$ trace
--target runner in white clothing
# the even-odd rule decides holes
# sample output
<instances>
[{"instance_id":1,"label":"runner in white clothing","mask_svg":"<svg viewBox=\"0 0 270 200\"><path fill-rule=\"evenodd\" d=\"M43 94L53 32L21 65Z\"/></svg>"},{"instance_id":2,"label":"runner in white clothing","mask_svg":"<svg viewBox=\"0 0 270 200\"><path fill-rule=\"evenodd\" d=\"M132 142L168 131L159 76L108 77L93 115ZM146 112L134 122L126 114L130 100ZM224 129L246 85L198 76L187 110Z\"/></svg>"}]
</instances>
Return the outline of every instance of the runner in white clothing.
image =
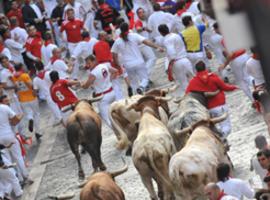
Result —
<instances>
[{"instance_id":1,"label":"runner in white clothing","mask_svg":"<svg viewBox=\"0 0 270 200\"><path fill-rule=\"evenodd\" d=\"M7 155L8 154L8 150L13 144L12 142L9 146L5 146L1 144L0 145L0 155L2 159L2 161L0 158L0 198L4 199L4 197L10 196L13 191L14 193L16 198L20 197L23 193L23 191L18 179L16 175L16 173L14 169L10 167L12 164ZM4 150L3 148L4 146Z\"/></svg>"},{"instance_id":2,"label":"runner in white clothing","mask_svg":"<svg viewBox=\"0 0 270 200\"><path fill-rule=\"evenodd\" d=\"M15 92L16 86L12 79L13 75L14 68L13 67L6 56L1 56L0 59L0 64L1 64L3 68L0 73L0 79L4 90L4 94L6 94L9 100L9 103L12 110L17 114L22 114L23 112L17 95ZM22 137L26 138L25 127L22 121L15 127L15 132L20 134Z\"/></svg>"},{"instance_id":3,"label":"runner in white clothing","mask_svg":"<svg viewBox=\"0 0 270 200\"><path fill-rule=\"evenodd\" d=\"M118 66L120 66L118 56L121 55L121 62L127 73L134 93L137 91L137 93L142 93L145 89L148 84L148 74L145 65L143 57L139 48L139 45L144 44L151 47L159 50L160 51L164 51L164 49L148 40L140 35L136 33L129 33L129 25L126 23L122 23L120 27L121 31L121 35L115 42L112 47L111 51L113 54L114 63Z\"/></svg>"},{"instance_id":4,"label":"runner in white clothing","mask_svg":"<svg viewBox=\"0 0 270 200\"><path fill-rule=\"evenodd\" d=\"M20 145L18 141L15 136L15 134L12 129L11 125L17 125L21 120L23 116L24 115L16 115L16 113L7 105L2 104L4 103L8 103L7 95L6 97L5 95L0 97L0 114L1 112L0 119L0 140L2 145L7 146L13 143L13 144L8 150L9 155L12 160L13 161L17 164L17 168L20 181L26 181L28 178L28 173L21 152Z\"/></svg>"},{"instance_id":5,"label":"runner in white clothing","mask_svg":"<svg viewBox=\"0 0 270 200\"><path fill-rule=\"evenodd\" d=\"M81 60L83 60L84 61L80 64L84 65L84 62L85 60L88 56L93 54L93 51L94 45L99 41L95 38L90 36L88 31L84 31L81 33L82 41L79 42L75 48L72 54L72 57L73 65L79 65Z\"/></svg>"},{"instance_id":6,"label":"runner in white clothing","mask_svg":"<svg viewBox=\"0 0 270 200\"><path fill-rule=\"evenodd\" d=\"M112 87L111 76L112 76L117 73L117 70L111 67L110 64L105 63L103 64L98 64L96 60L95 56L91 55L86 58L86 68L89 69L89 75L87 81L81 83L82 88L86 89L90 87L91 86L94 88L95 96L96 97L104 95L102 99L100 101L98 105L99 111L101 116L106 123L111 127L111 123L109 117L109 107L112 102L115 101L115 93Z\"/></svg>"},{"instance_id":7,"label":"runner in white clothing","mask_svg":"<svg viewBox=\"0 0 270 200\"><path fill-rule=\"evenodd\" d=\"M244 181L240 179L233 178L229 178L231 177L230 171L230 167L229 164L225 163L220 163L217 168L217 177L219 182L217 184L221 190L222 189L226 194L239 198L237 199L243 199L241 198L245 197L249 199L253 199L255 194L253 189L251 188L249 184Z\"/></svg>"},{"instance_id":8,"label":"runner in white clothing","mask_svg":"<svg viewBox=\"0 0 270 200\"><path fill-rule=\"evenodd\" d=\"M42 63L37 63L36 66L37 71L37 75L33 80L33 88L34 90L37 94L42 93L44 96L48 106L54 115L56 123L55 121L54 125L59 125L62 119L61 113L59 108L53 101L50 94L50 85L48 84L48 80L50 79L49 75L51 71L48 71L44 70L44 67Z\"/></svg>"},{"instance_id":9,"label":"runner in white clothing","mask_svg":"<svg viewBox=\"0 0 270 200\"><path fill-rule=\"evenodd\" d=\"M147 39L149 39L149 33L151 32L147 27L147 22L145 12L143 8L138 8L136 12L138 17L138 19L135 23L135 28L138 34L139 34ZM141 52L145 60L146 64L147 72L149 77L151 73L156 61L156 57L153 51L149 46L142 44L140 47Z\"/></svg>"},{"instance_id":10,"label":"runner in white clothing","mask_svg":"<svg viewBox=\"0 0 270 200\"><path fill-rule=\"evenodd\" d=\"M152 4L151 4L150 0L133 0L133 11L136 15L135 16L135 20L139 18L140 18L137 12L137 11L139 8L143 8L145 12L146 17L148 18L153 12Z\"/></svg>"},{"instance_id":11,"label":"runner in white clothing","mask_svg":"<svg viewBox=\"0 0 270 200\"><path fill-rule=\"evenodd\" d=\"M24 63L24 61L22 55L22 54L25 50L23 45L11 38L11 34L9 30L10 29L5 29L2 34L3 34L4 42L5 46L9 49L12 57L12 61L14 61L16 63Z\"/></svg>"},{"instance_id":12,"label":"runner in white clothing","mask_svg":"<svg viewBox=\"0 0 270 200\"><path fill-rule=\"evenodd\" d=\"M169 13L166 13L161 10L161 6L157 3L155 3L153 7L154 11L150 16L148 19L148 29L151 30L151 38L157 40L161 37L161 36L158 30L159 25L164 24L166 24L171 32L175 27L177 23L176 21L176 17L173 15Z\"/></svg>"},{"instance_id":13,"label":"runner in white clothing","mask_svg":"<svg viewBox=\"0 0 270 200\"><path fill-rule=\"evenodd\" d=\"M64 60L62 60L61 55L62 51L58 48L54 49L53 50L53 55L50 62L46 68L44 69L49 70L54 70L58 72L59 74L60 79L65 79L69 78L69 74L72 72L73 68L71 65L69 66L66 64Z\"/></svg>"},{"instance_id":14,"label":"runner in white clothing","mask_svg":"<svg viewBox=\"0 0 270 200\"><path fill-rule=\"evenodd\" d=\"M10 31L11 33L11 38L23 45L25 45L26 41L28 37L28 34L26 30L20 27L19 28L19 24L16 17L14 16L15 17L11 17L10 22L11 27L12 27Z\"/></svg>"},{"instance_id":15,"label":"runner in white clothing","mask_svg":"<svg viewBox=\"0 0 270 200\"><path fill-rule=\"evenodd\" d=\"M186 88L188 85L189 79L193 77L193 68L191 63L187 57L187 54L184 43L182 39L179 35L174 33L170 33L169 30L168 26L165 24L163 24L158 27L160 34L164 37L163 40L162 46L166 47L167 56L170 62L168 69L168 74L170 82L171 81L175 80L175 81L179 88L178 93L182 96L185 92Z\"/></svg>"},{"instance_id":16,"label":"runner in white clothing","mask_svg":"<svg viewBox=\"0 0 270 200\"><path fill-rule=\"evenodd\" d=\"M83 21L84 21L86 16L86 12L84 8L80 2L73 0L67 0L67 3L64 9L63 19L66 20L67 20L68 16L67 15L67 10L71 8L74 10L75 18L77 18Z\"/></svg>"},{"instance_id":17,"label":"runner in white clothing","mask_svg":"<svg viewBox=\"0 0 270 200\"><path fill-rule=\"evenodd\" d=\"M228 195L221 190L223 189L219 188L219 186L215 183L209 183L205 186L204 190L205 194L208 198L210 200L241 200L237 198L232 196Z\"/></svg>"},{"instance_id":18,"label":"runner in white clothing","mask_svg":"<svg viewBox=\"0 0 270 200\"><path fill-rule=\"evenodd\" d=\"M42 60L44 65L47 66L49 63L51 59L52 55L52 51L57 48L57 45L54 44L53 39L50 32L46 32L44 35L44 43L41 48Z\"/></svg>"}]
</instances>

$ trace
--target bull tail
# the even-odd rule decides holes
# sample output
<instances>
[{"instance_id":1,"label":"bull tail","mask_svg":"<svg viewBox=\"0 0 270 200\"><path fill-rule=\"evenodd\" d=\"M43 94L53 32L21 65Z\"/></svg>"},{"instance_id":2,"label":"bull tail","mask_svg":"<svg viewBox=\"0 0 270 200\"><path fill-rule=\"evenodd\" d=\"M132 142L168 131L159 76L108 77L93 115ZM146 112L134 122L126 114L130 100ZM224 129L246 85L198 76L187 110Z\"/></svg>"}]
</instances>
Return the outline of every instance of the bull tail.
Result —
<instances>
[{"instance_id":1,"label":"bull tail","mask_svg":"<svg viewBox=\"0 0 270 200\"><path fill-rule=\"evenodd\" d=\"M150 166L154 171L157 176L162 182L164 184L169 188L172 190L173 190L173 187L171 182L168 178L164 177L164 176L157 167L153 158L154 157L153 152L150 148L150 152L148 147L146 150L146 154L147 153Z\"/></svg>"},{"instance_id":2,"label":"bull tail","mask_svg":"<svg viewBox=\"0 0 270 200\"><path fill-rule=\"evenodd\" d=\"M118 140L117 145L116 143L116 148L120 150L126 149L130 144L130 142L128 138L126 133L124 132L122 128L119 124L114 118L113 116L115 115L115 111L114 110L110 110L110 114L109 116L112 126L115 130L115 132L114 130L116 136Z\"/></svg>"}]
</instances>

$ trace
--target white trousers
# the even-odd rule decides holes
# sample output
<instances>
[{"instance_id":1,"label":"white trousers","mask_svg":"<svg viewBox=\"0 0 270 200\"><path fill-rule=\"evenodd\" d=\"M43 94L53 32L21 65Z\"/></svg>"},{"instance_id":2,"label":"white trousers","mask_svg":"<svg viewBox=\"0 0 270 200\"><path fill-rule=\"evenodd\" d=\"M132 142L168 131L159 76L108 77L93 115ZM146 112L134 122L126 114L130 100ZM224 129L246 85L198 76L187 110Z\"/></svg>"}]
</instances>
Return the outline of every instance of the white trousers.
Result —
<instances>
[{"instance_id":1,"label":"white trousers","mask_svg":"<svg viewBox=\"0 0 270 200\"><path fill-rule=\"evenodd\" d=\"M79 63L77 59L74 61L74 63L73 70L71 74L71 78L74 79L78 79L79 67ZM78 43L72 43L68 42L68 48L71 56L72 55L73 55L75 49Z\"/></svg>"},{"instance_id":2,"label":"white trousers","mask_svg":"<svg viewBox=\"0 0 270 200\"><path fill-rule=\"evenodd\" d=\"M145 63L142 64L137 66L132 67L124 66L128 75L129 80L134 93L135 93L137 88L139 87L146 88L146 87L148 84L148 79L147 68L145 67Z\"/></svg>"},{"instance_id":3,"label":"white trousers","mask_svg":"<svg viewBox=\"0 0 270 200\"><path fill-rule=\"evenodd\" d=\"M235 77L237 85L239 86L250 100L253 101L252 93L249 87L250 83L250 78L247 72L246 65L247 60L251 57L248 56L248 54L244 54L240 56L233 60L232 60L230 65L233 73Z\"/></svg>"},{"instance_id":4,"label":"white trousers","mask_svg":"<svg viewBox=\"0 0 270 200\"><path fill-rule=\"evenodd\" d=\"M152 49L151 47L144 45L143 44L140 48L140 50L142 54L145 61L146 66L148 75L149 77L151 73L153 70L154 65L155 67L156 58L155 54Z\"/></svg>"},{"instance_id":5,"label":"white trousers","mask_svg":"<svg viewBox=\"0 0 270 200\"><path fill-rule=\"evenodd\" d=\"M102 118L107 124L107 125L111 127L111 123L109 117L109 108L112 102L114 102L116 100L115 97L115 93L116 92L112 91L108 93L103 96L102 100L98 103L98 107L100 115Z\"/></svg>"},{"instance_id":6,"label":"white trousers","mask_svg":"<svg viewBox=\"0 0 270 200\"><path fill-rule=\"evenodd\" d=\"M35 133L40 133L40 115L38 101L36 100L29 102L21 102L21 104L23 111L25 119L26 120L28 121L32 119L34 122L34 129Z\"/></svg>"},{"instance_id":7,"label":"white trousers","mask_svg":"<svg viewBox=\"0 0 270 200\"><path fill-rule=\"evenodd\" d=\"M14 169L10 168L8 169L0 169L0 198L4 198L5 193L6 194L10 194L12 191L14 192L16 197L18 197L22 195L23 193L23 191L19 183L19 181L17 177L16 178L16 173ZM2 157L5 164L6 165L10 165L11 163L6 157L4 152L2 155Z\"/></svg>"},{"instance_id":8,"label":"white trousers","mask_svg":"<svg viewBox=\"0 0 270 200\"><path fill-rule=\"evenodd\" d=\"M11 161L16 163L17 165L18 175L20 180L23 180L23 178L27 178L28 176L28 172L25 165L23 157L21 153L21 150L20 145L18 141L15 136L16 135L9 134L1 136L0 137L1 144L2 144L6 146L12 144L10 143L14 143L11 147L6 150L8 152L8 156L10 156L10 159Z\"/></svg>"},{"instance_id":9,"label":"white trousers","mask_svg":"<svg viewBox=\"0 0 270 200\"><path fill-rule=\"evenodd\" d=\"M193 72L196 73L195 65L198 63L196 62L203 61L205 62L205 56L203 52L197 52L195 53L188 53L188 58L191 62L193 67Z\"/></svg>"},{"instance_id":10,"label":"white trousers","mask_svg":"<svg viewBox=\"0 0 270 200\"><path fill-rule=\"evenodd\" d=\"M124 95L122 89L121 81L120 77L116 77L118 78L112 80L112 86L115 93L115 97L117 101L123 99L124 97Z\"/></svg>"},{"instance_id":11,"label":"white trousers","mask_svg":"<svg viewBox=\"0 0 270 200\"><path fill-rule=\"evenodd\" d=\"M192 65L188 58L181 58L183 59L176 60L173 66L173 74L176 84L177 86L178 84L177 94L181 96L184 94L189 82L189 76L190 78L194 75Z\"/></svg>"},{"instance_id":12,"label":"white trousers","mask_svg":"<svg viewBox=\"0 0 270 200\"><path fill-rule=\"evenodd\" d=\"M47 95L46 97L46 101L49 108L52 112L54 116L56 121L60 121L62 118L61 112L59 108L56 104L55 101L54 103L50 95Z\"/></svg>"},{"instance_id":13,"label":"white trousers","mask_svg":"<svg viewBox=\"0 0 270 200\"><path fill-rule=\"evenodd\" d=\"M217 128L219 129L223 136L223 138L225 138L230 134L231 130L231 123L229 115L225 120L217 124ZM221 116L225 113L228 113L228 109L227 105L223 105L221 106L220 106L210 109L209 110L211 117L217 117Z\"/></svg>"}]
</instances>

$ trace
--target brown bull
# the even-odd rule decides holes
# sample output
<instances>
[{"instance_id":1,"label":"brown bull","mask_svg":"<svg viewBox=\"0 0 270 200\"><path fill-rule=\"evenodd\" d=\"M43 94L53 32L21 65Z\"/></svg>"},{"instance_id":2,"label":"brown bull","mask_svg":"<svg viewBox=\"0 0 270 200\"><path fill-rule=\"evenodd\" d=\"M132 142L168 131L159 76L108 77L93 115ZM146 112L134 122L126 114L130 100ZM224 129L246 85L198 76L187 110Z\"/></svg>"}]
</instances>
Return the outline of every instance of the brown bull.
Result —
<instances>
[{"instance_id":1,"label":"brown bull","mask_svg":"<svg viewBox=\"0 0 270 200\"><path fill-rule=\"evenodd\" d=\"M146 96L141 98L138 102L130 106L129 109L133 109L138 112L142 112L142 116L140 121L139 128L138 136L135 141L133 145L132 157L134 164L140 175L143 182L149 193L152 200L158 200L159 195L160 199L169 200L173 197L173 188L169 178L168 171L168 164L171 157L176 150L174 145L173 140L166 126L160 121L160 117L158 109L162 102L169 100L161 97ZM156 193L153 186L152 180L155 180L158 186L158 195Z\"/></svg>"},{"instance_id":2,"label":"brown bull","mask_svg":"<svg viewBox=\"0 0 270 200\"><path fill-rule=\"evenodd\" d=\"M220 117L205 121L197 122L197 123L178 132L177 134L185 134L190 135L185 145L179 152L173 155L170 161L169 166L169 174L170 178L173 183L176 197L176 200L186 200L201 199L205 198L204 195L204 186L209 182L216 182L216 168L219 162L229 162L226 153L224 146L221 140L212 129L215 123L219 123L227 117L226 115ZM192 133L190 136L191 131Z\"/></svg>"},{"instance_id":3,"label":"brown bull","mask_svg":"<svg viewBox=\"0 0 270 200\"><path fill-rule=\"evenodd\" d=\"M127 171L128 170L128 166L126 164L124 168L115 172L109 173L111 172L99 172L92 175L88 180L88 181L81 191L80 196L80 200L125 200L125 197L123 192L119 186L115 183L114 178L119 175Z\"/></svg>"},{"instance_id":4,"label":"brown bull","mask_svg":"<svg viewBox=\"0 0 270 200\"><path fill-rule=\"evenodd\" d=\"M117 147L119 149L125 149L133 144L133 143L137 136L138 132L138 123L140 118L140 114L134 110L127 110L128 107L142 97L142 95L136 95L128 99L118 101L111 104L110 109L110 118L114 132L118 140ZM177 87L171 87L173 88L165 89L154 89L150 91L145 94L146 96L150 96L165 97L168 93L173 91ZM161 107L159 110L161 119L165 124L167 124L170 114L168 104L167 102L162 102Z\"/></svg>"},{"instance_id":5,"label":"brown bull","mask_svg":"<svg viewBox=\"0 0 270 200\"><path fill-rule=\"evenodd\" d=\"M92 165L95 171L102 170L106 170L106 168L102 161L101 156L101 152L100 150L102 141L101 128L101 120L100 116L96 113L91 104L92 102L100 100L100 99L87 100L83 100L79 101L75 107L74 111L69 117L67 121L67 137L71 150L75 156L77 160L79 169L79 177L84 179L84 173L81 165L79 149L79 145L82 145L84 149L88 152L92 159Z\"/></svg>"}]
</instances>

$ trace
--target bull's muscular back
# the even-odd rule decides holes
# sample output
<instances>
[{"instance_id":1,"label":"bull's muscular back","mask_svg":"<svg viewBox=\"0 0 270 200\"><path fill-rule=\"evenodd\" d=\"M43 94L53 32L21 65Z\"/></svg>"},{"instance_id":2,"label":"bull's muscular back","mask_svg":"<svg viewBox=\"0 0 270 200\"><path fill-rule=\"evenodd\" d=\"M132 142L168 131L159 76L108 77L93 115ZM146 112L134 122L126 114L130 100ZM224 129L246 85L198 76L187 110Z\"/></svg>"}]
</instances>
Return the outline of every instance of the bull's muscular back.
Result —
<instances>
[{"instance_id":1,"label":"bull's muscular back","mask_svg":"<svg viewBox=\"0 0 270 200\"><path fill-rule=\"evenodd\" d=\"M125 200L124 194L120 187L115 183L109 174L102 172L94 174L90 179L89 182L85 185L80 194L80 200Z\"/></svg>"},{"instance_id":2,"label":"bull's muscular back","mask_svg":"<svg viewBox=\"0 0 270 200\"><path fill-rule=\"evenodd\" d=\"M82 101L77 104L73 113L69 117L67 122L68 124L73 122L76 121L76 117L79 116L80 116L80 119L86 119L84 120L91 119L96 123L96 124L101 131L101 122L102 122L100 117L95 111L91 105L87 102L86 101Z\"/></svg>"}]
</instances>

